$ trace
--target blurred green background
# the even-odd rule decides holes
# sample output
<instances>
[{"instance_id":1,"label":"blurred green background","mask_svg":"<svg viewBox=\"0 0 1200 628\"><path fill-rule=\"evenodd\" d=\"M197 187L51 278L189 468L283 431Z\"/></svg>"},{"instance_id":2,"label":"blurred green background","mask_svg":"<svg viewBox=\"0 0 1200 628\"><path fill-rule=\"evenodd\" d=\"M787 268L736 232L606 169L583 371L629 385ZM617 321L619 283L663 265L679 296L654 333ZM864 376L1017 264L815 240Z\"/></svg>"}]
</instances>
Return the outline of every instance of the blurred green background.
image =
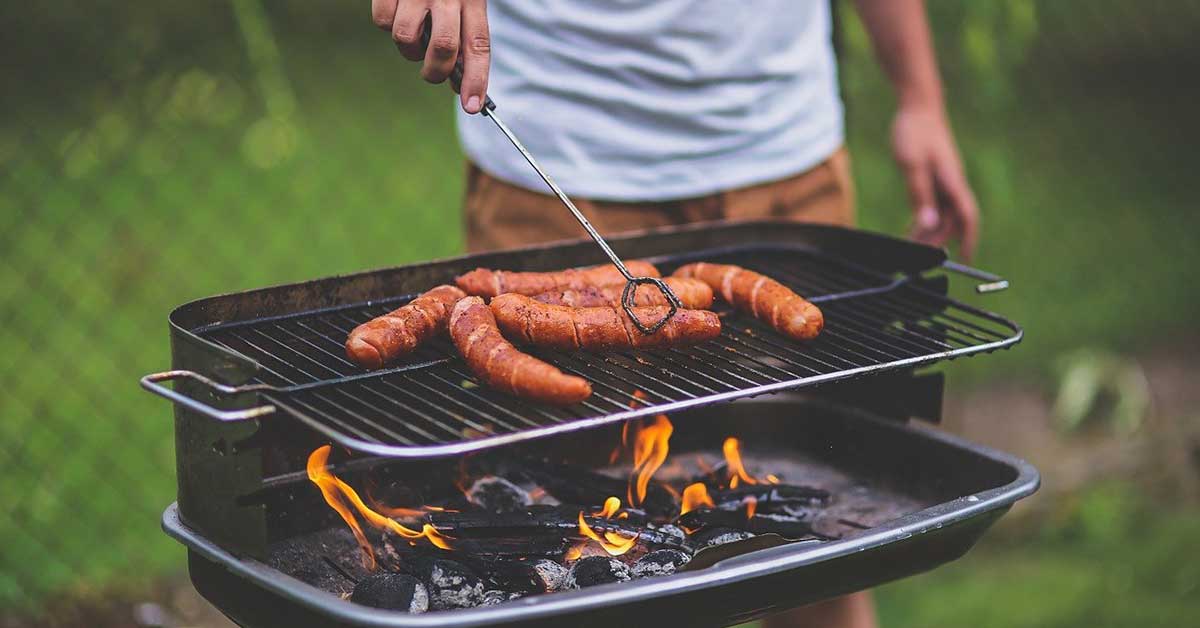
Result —
<instances>
[{"instance_id":1,"label":"blurred green background","mask_svg":"<svg viewBox=\"0 0 1200 628\"><path fill-rule=\"evenodd\" d=\"M157 529L160 513L174 496L173 439L168 405L140 391L136 377L169 366L166 315L178 303L213 294L452 255L462 251L459 212L463 171L448 90L423 84L368 19L368 2L111 1L80 7L43 3L5 3L0 9L0 112L0 496L0 625L156 622L130 605L150 599L180 616L208 617L178 598L183 551ZM1033 459L1047 477L1047 487L968 557L940 571L883 588L878 597L884 626L1062 626L1185 625L1200 617L1199 508L1200 412L1195 399L1200 213L1196 209L1200 87L1200 2L1132 3L1115 0L933 1L929 5L954 125L985 218L977 265L1010 278L1013 288L982 303L1025 324L1027 341L1012 351L951 366L952 407L963 414L947 426ZM863 227L901 235L908 220L905 192L887 149L892 99L852 8L839 2L839 38L850 142Z\"/></svg>"}]
</instances>

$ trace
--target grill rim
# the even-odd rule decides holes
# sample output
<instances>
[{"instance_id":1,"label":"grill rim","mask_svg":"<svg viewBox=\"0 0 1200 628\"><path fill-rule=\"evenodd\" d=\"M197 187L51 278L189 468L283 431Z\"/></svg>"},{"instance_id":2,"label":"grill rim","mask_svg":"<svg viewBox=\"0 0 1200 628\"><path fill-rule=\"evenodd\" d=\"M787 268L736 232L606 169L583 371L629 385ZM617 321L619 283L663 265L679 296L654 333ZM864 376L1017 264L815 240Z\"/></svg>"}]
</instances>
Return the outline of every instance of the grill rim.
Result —
<instances>
[{"instance_id":1,"label":"grill rim","mask_svg":"<svg viewBox=\"0 0 1200 628\"><path fill-rule=\"evenodd\" d=\"M942 432L883 419L861 410L846 410L876 427L902 432L961 450L1002 466L1016 474L1010 482L925 508L875 527L855 538L813 543L799 542L746 553L693 572L683 572L658 578L596 586L588 589L526 599L532 602L413 615L362 607L285 574L257 560L236 556L182 523L176 502L168 506L162 516L162 530L171 537L245 581L253 583L325 617L351 625L403 628L407 627L476 626L546 620L570 613L579 613L651 600L658 597L725 589L738 582L775 575L886 548L917 535L948 542L957 525L975 521L984 524L978 530L967 531L966 550L1002 514L1017 501L1034 493L1040 486L1040 474L1030 463L1013 455ZM776 397L752 403L788 403L787 397ZM990 514L996 517L989 522L982 519Z\"/></svg>"}]
</instances>

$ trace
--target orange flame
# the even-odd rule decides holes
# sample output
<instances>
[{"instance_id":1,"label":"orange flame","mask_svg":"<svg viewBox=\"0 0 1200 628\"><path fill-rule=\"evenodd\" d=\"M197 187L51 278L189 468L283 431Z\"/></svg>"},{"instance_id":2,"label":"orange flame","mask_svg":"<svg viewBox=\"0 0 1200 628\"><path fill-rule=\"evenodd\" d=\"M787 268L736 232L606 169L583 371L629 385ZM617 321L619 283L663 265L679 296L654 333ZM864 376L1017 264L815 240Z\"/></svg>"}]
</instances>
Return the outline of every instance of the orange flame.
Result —
<instances>
[{"instance_id":1,"label":"orange flame","mask_svg":"<svg viewBox=\"0 0 1200 628\"><path fill-rule=\"evenodd\" d=\"M746 519L752 519L756 511L757 503L757 499L752 496L748 496L745 501L746 509Z\"/></svg>"},{"instance_id":2,"label":"orange flame","mask_svg":"<svg viewBox=\"0 0 1200 628\"><path fill-rule=\"evenodd\" d=\"M580 533L586 537L597 542L610 556L618 556L624 554L634 547L639 535L627 538L615 532L607 531L603 535L597 534L587 523L581 510L578 516L578 525ZM603 509L594 515L605 518L610 518L620 510L620 499L613 496L606 499ZM566 560L573 560L582 554L582 548L575 547L568 550Z\"/></svg>"},{"instance_id":3,"label":"orange flame","mask_svg":"<svg viewBox=\"0 0 1200 628\"><path fill-rule=\"evenodd\" d=\"M730 475L729 484L729 488L736 488L740 481L751 485L759 483L754 477L747 473L743 465L740 453L740 443L738 439L733 437L728 437L724 442L723 447L723 451L728 471Z\"/></svg>"},{"instance_id":4,"label":"orange flame","mask_svg":"<svg viewBox=\"0 0 1200 628\"><path fill-rule=\"evenodd\" d=\"M772 474L766 474L765 478L769 484L780 484L780 479L776 475Z\"/></svg>"},{"instance_id":5,"label":"orange flame","mask_svg":"<svg viewBox=\"0 0 1200 628\"><path fill-rule=\"evenodd\" d=\"M690 485L683 490L682 503L680 515L685 514L702 506L714 507L714 503L708 493L706 485L700 482L697 482Z\"/></svg>"},{"instance_id":6,"label":"orange flame","mask_svg":"<svg viewBox=\"0 0 1200 628\"><path fill-rule=\"evenodd\" d=\"M401 537L413 540L425 538L436 547L446 550L452 549L448 541L452 539L440 533L431 524L425 523L420 531L413 530L373 510L366 505L353 488L328 471L327 463L331 448L328 444L316 449L310 454L307 464L308 478L319 487L326 501L343 519L352 530L364 554L364 564L370 569L375 569L375 561L372 548L345 502L348 501L369 524L379 530L390 530Z\"/></svg>"},{"instance_id":7,"label":"orange flame","mask_svg":"<svg viewBox=\"0 0 1200 628\"><path fill-rule=\"evenodd\" d=\"M634 463L627 492L627 501L633 506L641 505L644 501L650 480L666 459L669 452L669 440L673 431L673 426L667 416L662 414L655 416L652 424L642 426L635 437L634 450Z\"/></svg>"}]
</instances>

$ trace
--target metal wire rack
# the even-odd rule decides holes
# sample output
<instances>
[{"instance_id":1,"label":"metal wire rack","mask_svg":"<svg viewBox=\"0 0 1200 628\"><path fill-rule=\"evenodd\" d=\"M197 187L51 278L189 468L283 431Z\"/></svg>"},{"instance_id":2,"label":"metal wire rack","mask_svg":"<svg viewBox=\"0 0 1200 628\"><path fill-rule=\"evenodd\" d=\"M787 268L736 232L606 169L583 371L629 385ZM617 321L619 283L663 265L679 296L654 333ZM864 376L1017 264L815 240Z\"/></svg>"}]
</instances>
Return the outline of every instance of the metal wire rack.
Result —
<instances>
[{"instance_id":1,"label":"metal wire rack","mask_svg":"<svg viewBox=\"0 0 1200 628\"><path fill-rule=\"evenodd\" d=\"M366 453L402 457L423 457L461 453L528 439L707 404L936 361L1010 346L1021 339L1020 327L1001 317L954 301L905 276L892 277L806 249L774 245L702 251L654 260L664 272L693 259L736 264L770 275L822 306L827 324L818 339L801 343L788 340L748 315L718 305L723 325L720 338L690 347L600 353L533 351L536 355L593 383L593 396L577 405L562 408L522 401L479 385L446 339L430 343L402 362L381 371L365 371L344 358L344 340L351 329L402 304L415 295L275 317L225 323L194 330L199 336L253 360L261 367L257 379L238 391L257 390L264 402L283 410L342 445Z\"/></svg>"}]
</instances>

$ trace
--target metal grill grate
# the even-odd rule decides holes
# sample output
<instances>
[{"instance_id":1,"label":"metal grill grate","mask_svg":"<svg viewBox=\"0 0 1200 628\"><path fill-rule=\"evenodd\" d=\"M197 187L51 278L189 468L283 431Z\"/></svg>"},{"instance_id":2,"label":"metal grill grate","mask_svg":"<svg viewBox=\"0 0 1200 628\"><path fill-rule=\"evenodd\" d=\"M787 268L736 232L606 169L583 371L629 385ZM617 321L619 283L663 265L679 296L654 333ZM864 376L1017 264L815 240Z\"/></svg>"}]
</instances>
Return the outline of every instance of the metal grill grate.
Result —
<instances>
[{"instance_id":1,"label":"metal grill grate","mask_svg":"<svg viewBox=\"0 0 1200 628\"><path fill-rule=\"evenodd\" d=\"M772 276L823 307L827 326L815 341L791 342L750 316L718 306L724 327L718 339L686 348L601 353L530 351L566 371L585 377L593 384L593 397L575 406L560 408L524 402L479 385L446 338L429 344L390 369L367 372L344 359L344 341L351 328L397 307L413 296L260 320L230 323L197 330L201 336L255 360L262 367L257 382L276 387L262 396L341 444L367 453L410 457L453 454L600 424L902 367L1009 346L1020 340L1021 330L1010 321L925 290L906 277L890 277L804 249L776 246L706 251L654 260L665 273L692 259L738 264Z\"/></svg>"}]
</instances>

